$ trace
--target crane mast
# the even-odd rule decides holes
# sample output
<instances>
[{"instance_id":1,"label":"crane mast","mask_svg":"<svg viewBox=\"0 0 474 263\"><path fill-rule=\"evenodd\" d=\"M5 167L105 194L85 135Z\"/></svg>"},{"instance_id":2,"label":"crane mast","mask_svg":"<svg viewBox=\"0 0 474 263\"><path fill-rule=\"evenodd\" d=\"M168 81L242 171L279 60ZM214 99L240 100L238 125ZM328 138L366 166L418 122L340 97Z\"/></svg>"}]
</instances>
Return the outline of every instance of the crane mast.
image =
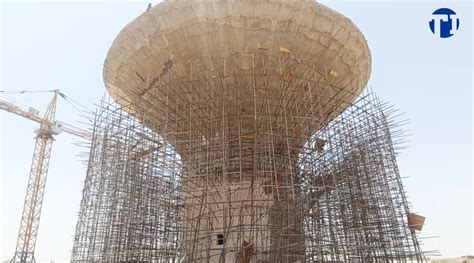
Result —
<instances>
[{"instance_id":1,"label":"crane mast","mask_svg":"<svg viewBox=\"0 0 474 263\"><path fill-rule=\"evenodd\" d=\"M64 96L57 90L53 90L54 94L52 99L48 106L43 118L39 117L34 113L23 110L14 104L0 99L0 109L31 120L40 124L40 128L36 130L34 154L32 160L27 188L16 246L15 253L11 262L15 263L36 262L34 256L35 248L39 225L46 182L52 146L54 139L53 137L63 131L82 138L91 139L91 133L64 123L55 122L56 107L58 94Z\"/></svg>"},{"instance_id":2,"label":"crane mast","mask_svg":"<svg viewBox=\"0 0 474 263\"><path fill-rule=\"evenodd\" d=\"M48 107L37 133L35 140L35 147L30 172L24 204L14 258L13 257L12 262L35 262L34 253L40 218L43 199L47 176L48 167L49 163L54 132L53 127L56 112L57 92L55 92L53 98Z\"/></svg>"}]
</instances>

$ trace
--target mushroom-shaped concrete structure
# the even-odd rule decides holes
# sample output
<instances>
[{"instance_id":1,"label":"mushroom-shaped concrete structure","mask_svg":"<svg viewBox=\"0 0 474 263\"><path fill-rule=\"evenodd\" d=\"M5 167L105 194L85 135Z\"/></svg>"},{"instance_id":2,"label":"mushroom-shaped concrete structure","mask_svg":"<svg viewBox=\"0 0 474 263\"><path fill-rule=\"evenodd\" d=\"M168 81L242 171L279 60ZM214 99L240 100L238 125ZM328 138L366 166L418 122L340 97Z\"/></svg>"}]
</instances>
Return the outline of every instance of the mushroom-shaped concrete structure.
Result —
<instances>
[{"instance_id":1,"label":"mushroom-shaped concrete structure","mask_svg":"<svg viewBox=\"0 0 474 263\"><path fill-rule=\"evenodd\" d=\"M104 66L104 80L109 93L132 114L172 144L181 156L183 165L182 188L184 206L181 217L181 240L185 249L186 260L190 262L233 260L240 262L263 260L271 262L294 262L304 259L304 233L299 203L298 152L312 135L351 104L367 84L371 69L371 57L366 41L361 33L350 20L322 5L309 0L167 0L148 10L124 28L113 43Z\"/></svg>"}]
</instances>

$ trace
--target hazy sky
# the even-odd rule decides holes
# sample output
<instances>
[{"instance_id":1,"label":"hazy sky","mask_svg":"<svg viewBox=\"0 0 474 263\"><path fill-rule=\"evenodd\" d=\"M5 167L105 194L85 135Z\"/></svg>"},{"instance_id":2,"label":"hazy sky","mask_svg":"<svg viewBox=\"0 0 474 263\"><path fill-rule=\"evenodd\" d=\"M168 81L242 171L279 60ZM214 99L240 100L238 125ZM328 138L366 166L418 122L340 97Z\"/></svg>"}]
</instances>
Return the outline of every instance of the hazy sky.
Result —
<instances>
[{"instance_id":1,"label":"hazy sky","mask_svg":"<svg viewBox=\"0 0 474 263\"><path fill-rule=\"evenodd\" d=\"M399 157L399 166L413 211L427 217L426 224L419 236L424 237L440 236L434 239L422 239L424 250L438 250L446 257L474 254L473 248L472 141L472 35L472 6L471 2L457 3L450 1L426 1L414 3L410 1L368 2L323 0L319 1L350 18L366 36L373 55L373 71L369 83L382 99L396 105L411 122L406 128L411 130L409 146ZM1 2L1 90L42 90L59 89L79 103L92 110L105 91L102 79L102 67L107 51L118 32L130 21L146 9L147 2L75 2L71 3L49 2ZM79 139L67 134L60 134L54 143L36 250L37 262L65 262L69 260L85 172L84 165L79 161L85 158L76 155L87 150L74 145ZM1 207L0 260L10 259L14 252L34 144L33 135L37 125L28 120L0 112ZM432 11L446 6L457 12L461 20L460 31L450 39L440 39L432 34L428 26ZM43 112L52 94L34 93L36 94L8 95L20 104L35 107ZM59 101L57 119L81 127L85 120L75 108L65 101Z\"/></svg>"}]
</instances>

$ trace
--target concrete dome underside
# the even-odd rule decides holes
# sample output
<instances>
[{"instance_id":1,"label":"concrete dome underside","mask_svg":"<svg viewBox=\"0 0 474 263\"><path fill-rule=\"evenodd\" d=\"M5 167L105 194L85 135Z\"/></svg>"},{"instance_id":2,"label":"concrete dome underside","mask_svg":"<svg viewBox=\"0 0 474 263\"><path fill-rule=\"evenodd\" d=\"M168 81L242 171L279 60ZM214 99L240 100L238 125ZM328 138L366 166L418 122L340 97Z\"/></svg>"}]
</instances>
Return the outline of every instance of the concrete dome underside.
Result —
<instances>
[{"instance_id":1,"label":"concrete dome underside","mask_svg":"<svg viewBox=\"0 0 474 263\"><path fill-rule=\"evenodd\" d=\"M365 39L353 23L343 16L317 3L300 0L253 0L233 1L229 0L185 1L174 0L161 3L144 13L124 28L113 43L104 66L104 81L111 96L147 125L171 142L186 140L191 129L196 136L208 139L219 135L215 131L227 126L222 120L224 116L232 116L240 113L243 131L251 132L255 129L255 119L259 116L267 116L275 126L291 119L291 126L298 131L299 145L351 104L367 84L371 68L371 56ZM235 121L231 118L226 118L227 123ZM213 118L219 119L219 123L214 123ZM174 143L180 152L178 143Z\"/></svg>"}]
</instances>

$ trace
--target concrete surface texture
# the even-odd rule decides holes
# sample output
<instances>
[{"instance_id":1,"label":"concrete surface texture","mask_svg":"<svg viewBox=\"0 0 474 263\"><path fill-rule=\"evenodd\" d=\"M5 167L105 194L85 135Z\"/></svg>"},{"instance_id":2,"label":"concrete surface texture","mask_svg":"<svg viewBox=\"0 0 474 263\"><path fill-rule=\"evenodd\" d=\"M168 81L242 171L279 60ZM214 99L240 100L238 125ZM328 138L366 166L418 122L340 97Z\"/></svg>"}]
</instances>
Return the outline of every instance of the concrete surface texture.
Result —
<instances>
[{"instance_id":1,"label":"concrete surface texture","mask_svg":"<svg viewBox=\"0 0 474 263\"><path fill-rule=\"evenodd\" d=\"M350 103L361 91L367 83L371 69L371 57L366 41L360 31L347 18L315 2L300 0L251 0L233 1L229 0L195 1L166 1L145 12L122 30L114 42L108 54L104 69L104 81L111 95L125 104L132 103L137 105L137 114L144 113L139 104L149 114L154 115L153 119L144 119L160 133L165 135L180 128L161 125L177 114L186 121L190 114L171 109L165 110L165 102L167 94L192 92L187 97L196 98L211 91L203 89L192 91L176 85L172 91L167 91L167 85L197 81L201 79L212 80L241 76L239 86L252 86L254 80L243 76L253 75L279 76L290 71L293 76L311 80L319 80L322 76L334 87L329 92L343 94L352 93L346 100ZM263 94L256 94L256 104L262 104ZM275 84L271 78L268 86L279 86L280 78ZM323 92L319 86L311 91L316 94ZM146 101L155 107L146 107ZM331 109L332 113L339 112Z\"/></svg>"}]
</instances>

